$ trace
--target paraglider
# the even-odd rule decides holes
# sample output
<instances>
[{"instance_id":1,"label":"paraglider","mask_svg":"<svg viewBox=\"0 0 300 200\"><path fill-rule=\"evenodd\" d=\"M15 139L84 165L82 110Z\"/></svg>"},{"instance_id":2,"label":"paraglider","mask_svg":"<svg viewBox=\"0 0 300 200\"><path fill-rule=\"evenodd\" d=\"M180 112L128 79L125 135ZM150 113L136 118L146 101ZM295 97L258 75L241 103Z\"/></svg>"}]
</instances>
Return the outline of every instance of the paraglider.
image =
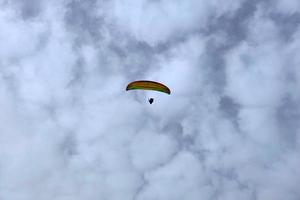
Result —
<instances>
[{"instance_id":1,"label":"paraglider","mask_svg":"<svg viewBox=\"0 0 300 200\"><path fill-rule=\"evenodd\" d=\"M161 83L153 81L143 80L138 80L140 81L135 81L128 84L126 88L126 91L131 90L141 89L142 90L151 90L165 93L170 95L171 93L170 89L165 85ZM149 103L151 104L155 101L153 100L155 99L151 98L147 100L149 101Z\"/></svg>"}]
</instances>

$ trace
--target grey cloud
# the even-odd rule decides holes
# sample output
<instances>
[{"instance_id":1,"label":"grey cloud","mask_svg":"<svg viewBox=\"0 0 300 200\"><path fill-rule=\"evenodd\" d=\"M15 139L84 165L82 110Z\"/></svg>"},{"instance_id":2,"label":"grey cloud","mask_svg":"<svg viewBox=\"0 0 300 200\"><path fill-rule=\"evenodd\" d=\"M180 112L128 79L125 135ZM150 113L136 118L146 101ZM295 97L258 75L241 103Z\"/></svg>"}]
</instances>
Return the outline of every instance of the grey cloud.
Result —
<instances>
[{"instance_id":1,"label":"grey cloud","mask_svg":"<svg viewBox=\"0 0 300 200\"><path fill-rule=\"evenodd\" d=\"M293 148L297 147L297 136L299 132L300 128L299 126L300 116L300 104L297 102L292 102L290 98L286 97L283 101L279 108L277 110L278 125L281 133L282 140L285 144L282 145L286 145L286 148Z\"/></svg>"},{"instance_id":2,"label":"grey cloud","mask_svg":"<svg viewBox=\"0 0 300 200\"><path fill-rule=\"evenodd\" d=\"M33 2L32 0L29 2L20 2L21 6L20 4L21 10L21 14L24 19L28 19L36 17L41 11L41 5L44 3L41 1L34 0Z\"/></svg>"},{"instance_id":3,"label":"grey cloud","mask_svg":"<svg viewBox=\"0 0 300 200\"><path fill-rule=\"evenodd\" d=\"M32 20L38 17L43 11L44 7L43 7L45 2L43 0L39 1L37 0L23 1L14 0L8 1L9 0L4 0L0 2L0 5L1 3L3 7L13 8L15 12L21 19L26 20Z\"/></svg>"},{"instance_id":4,"label":"grey cloud","mask_svg":"<svg viewBox=\"0 0 300 200\"><path fill-rule=\"evenodd\" d=\"M221 97L219 107L220 105L220 110L224 115L225 118L232 120L232 124L233 122L237 127L238 123L238 117L239 111L241 107L241 106L236 103L232 98L225 96L223 97Z\"/></svg>"},{"instance_id":5,"label":"grey cloud","mask_svg":"<svg viewBox=\"0 0 300 200\"><path fill-rule=\"evenodd\" d=\"M91 42L97 43L97 41L101 39L102 34L101 33L101 28L103 25L103 17L96 14L97 2L97 0L93 0L91 1L70 1L67 5L67 10L65 16L65 18L67 26L74 30L71 32L77 33L80 38L80 39L76 41L78 45L82 42L80 41L85 42L91 40L93 41Z\"/></svg>"},{"instance_id":6,"label":"grey cloud","mask_svg":"<svg viewBox=\"0 0 300 200\"><path fill-rule=\"evenodd\" d=\"M295 13L288 15L280 13L276 13L276 12L270 14L271 20L272 18L277 25L279 29L281 35L284 40L285 41L289 41L292 37L293 35L296 31L299 25L300 21L300 13Z\"/></svg>"}]
</instances>

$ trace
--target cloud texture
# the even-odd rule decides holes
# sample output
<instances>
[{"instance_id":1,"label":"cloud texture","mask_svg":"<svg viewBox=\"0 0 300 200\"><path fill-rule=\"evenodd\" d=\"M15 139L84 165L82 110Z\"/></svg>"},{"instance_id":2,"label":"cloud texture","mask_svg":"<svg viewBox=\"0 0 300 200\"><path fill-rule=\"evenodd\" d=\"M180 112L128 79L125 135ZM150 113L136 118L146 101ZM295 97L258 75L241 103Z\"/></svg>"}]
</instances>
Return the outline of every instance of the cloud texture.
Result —
<instances>
[{"instance_id":1,"label":"cloud texture","mask_svg":"<svg viewBox=\"0 0 300 200\"><path fill-rule=\"evenodd\" d=\"M113 1L99 0L32 1L0 0L0 199L19 200L81 200L85 199L120 200L194 200L203 199L296 200L300 199L300 55L300 5L298 0L277 1L245 0L191 0L183 1L155 0ZM158 93L135 91L125 92L127 83L138 79L149 79L163 82L171 88L172 92L170 96ZM155 98L154 104L149 105L146 99L151 96Z\"/></svg>"}]
</instances>

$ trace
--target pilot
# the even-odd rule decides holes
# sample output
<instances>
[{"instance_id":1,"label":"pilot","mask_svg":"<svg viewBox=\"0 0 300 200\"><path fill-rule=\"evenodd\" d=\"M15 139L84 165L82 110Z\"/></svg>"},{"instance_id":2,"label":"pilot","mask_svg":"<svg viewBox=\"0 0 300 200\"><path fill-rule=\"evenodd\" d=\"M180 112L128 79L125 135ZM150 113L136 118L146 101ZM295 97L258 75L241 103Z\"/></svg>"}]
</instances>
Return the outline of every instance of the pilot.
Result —
<instances>
[{"instance_id":1,"label":"pilot","mask_svg":"<svg viewBox=\"0 0 300 200\"><path fill-rule=\"evenodd\" d=\"M149 98L148 100L150 104L152 104L154 100L153 98Z\"/></svg>"}]
</instances>

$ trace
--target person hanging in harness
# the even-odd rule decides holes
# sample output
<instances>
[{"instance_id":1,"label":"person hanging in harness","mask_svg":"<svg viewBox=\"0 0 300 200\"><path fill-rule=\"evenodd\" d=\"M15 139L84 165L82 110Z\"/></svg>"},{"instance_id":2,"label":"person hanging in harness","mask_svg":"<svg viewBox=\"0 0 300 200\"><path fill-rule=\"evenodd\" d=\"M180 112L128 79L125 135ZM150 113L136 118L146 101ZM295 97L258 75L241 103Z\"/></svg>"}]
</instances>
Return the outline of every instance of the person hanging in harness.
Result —
<instances>
[{"instance_id":1,"label":"person hanging in harness","mask_svg":"<svg viewBox=\"0 0 300 200\"><path fill-rule=\"evenodd\" d=\"M149 98L148 100L151 105L154 101L154 99L153 98Z\"/></svg>"}]
</instances>

